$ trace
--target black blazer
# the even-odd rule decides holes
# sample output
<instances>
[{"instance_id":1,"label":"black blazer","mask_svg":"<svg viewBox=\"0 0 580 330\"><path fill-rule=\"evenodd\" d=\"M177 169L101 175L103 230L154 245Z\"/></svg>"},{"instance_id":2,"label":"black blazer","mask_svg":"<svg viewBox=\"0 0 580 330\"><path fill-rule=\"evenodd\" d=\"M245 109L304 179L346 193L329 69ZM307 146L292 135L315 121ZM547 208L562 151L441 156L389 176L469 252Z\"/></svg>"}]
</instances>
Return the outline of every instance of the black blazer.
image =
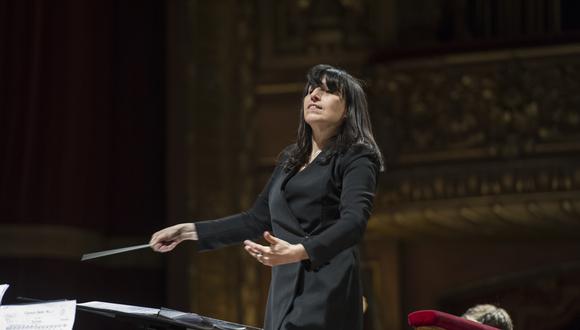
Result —
<instances>
[{"instance_id":1,"label":"black blazer","mask_svg":"<svg viewBox=\"0 0 580 330\"><path fill-rule=\"evenodd\" d=\"M273 235L292 244L302 243L310 257L307 261L273 267L264 326L265 330L292 329L316 330L329 329L362 330L362 292L359 270L359 254L357 243L361 240L372 209L379 169L375 154L362 145L352 146L346 153L329 156L323 153L302 172L284 172L284 156L274 171L268 183L250 210L224 218L196 223L199 240L198 248L203 251L262 237L263 231L271 231ZM321 204L319 209L297 218L288 203L284 189L287 182L293 175L309 175L302 199Z\"/></svg>"}]
</instances>

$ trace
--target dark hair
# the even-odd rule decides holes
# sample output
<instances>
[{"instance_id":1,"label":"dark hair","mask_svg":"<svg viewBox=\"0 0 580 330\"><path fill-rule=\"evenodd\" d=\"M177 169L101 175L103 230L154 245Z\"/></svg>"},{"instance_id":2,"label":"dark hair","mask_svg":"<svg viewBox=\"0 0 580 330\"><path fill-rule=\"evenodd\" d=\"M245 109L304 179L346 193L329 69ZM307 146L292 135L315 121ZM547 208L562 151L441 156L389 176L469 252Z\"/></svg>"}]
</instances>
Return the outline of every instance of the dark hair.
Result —
<instances>
[{"instance_id":1,"label":"dark hair","mask_svg":"<svg viewBox=\"0 0 580 330\"><path fill-rule=\"evenodd\" d=\"M508 313L503 309L493 305L489 304L484 304L482 305L477 305L468 309L463 315L463 317L474 320L480 323L504 330L513 330L513 324L511 319Z\"/></svg>"},{"instance_id":2,"label":"dark hair","mask_svg":"<svg viewBox=\"0 0 580 330\"><path fill-rule=\"evenodd\" d=\"M327 160L337 153L345 153L352 145L361 145L367 147L374 155L375 161L379 167L380 171L384 171L384 164L381 152L373 136L372 129L366 96L360 81L344 71L329 65L320 64L311 68L306 76L307 82L302 95L303 99L309 93L310 89L322 86L324 78L328 92L339 94L345 100L346 112L346 117L336 134L324 149L321 157L321 161ZM300 110L298 131L296 144L287 153L287 159L284 167L287 172L306 164L312 149L312 128L305 122L304 113L301 105Z\"/></svg>"}]
</instances>

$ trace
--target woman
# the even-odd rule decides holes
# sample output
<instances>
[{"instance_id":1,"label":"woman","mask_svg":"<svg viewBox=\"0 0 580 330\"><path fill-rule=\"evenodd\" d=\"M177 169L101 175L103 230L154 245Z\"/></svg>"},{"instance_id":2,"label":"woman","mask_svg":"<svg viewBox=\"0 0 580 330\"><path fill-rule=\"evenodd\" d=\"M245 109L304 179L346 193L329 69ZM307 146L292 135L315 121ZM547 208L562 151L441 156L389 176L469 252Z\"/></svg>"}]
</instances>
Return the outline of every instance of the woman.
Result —
<instances>
[{"instance_id":1,"label":"woman","mask_svg":"<svg viewBox=\"0 0 580 330\"><path fill-rule=\"evenodd\" d=\"M284 150L268 183L251 209L246 212L215 220L180 224L161 230L152 236L150 244L155 251L168 252L184 240L199 240L199 250L214 249L243 241L247 252L262 264L273 268L264 326L265 330L316 329L351 330L362 329L362 291L359 270L360 255L357 245L361 240L372 209L378 174L383 168L382 156L373 137L365 94L359 82L347 73L328 65L317 65L309 71L303 96L297 142ZM262 235L270 245L261 245L251 241Z\"/></svg>"}]
</instances>

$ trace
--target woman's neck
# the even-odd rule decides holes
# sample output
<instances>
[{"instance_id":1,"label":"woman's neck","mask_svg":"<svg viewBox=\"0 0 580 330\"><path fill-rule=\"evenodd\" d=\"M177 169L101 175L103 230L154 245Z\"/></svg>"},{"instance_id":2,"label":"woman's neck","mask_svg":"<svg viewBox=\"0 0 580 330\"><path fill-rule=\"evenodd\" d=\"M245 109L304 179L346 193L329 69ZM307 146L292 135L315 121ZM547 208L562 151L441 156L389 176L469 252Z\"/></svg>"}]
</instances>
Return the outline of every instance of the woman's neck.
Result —
<instances>
[{"instance_id":1,"label":"woman's neck","mask_svg":"<svg viewBox=\"0 0 580 330\"><path fill-rule=\"evenodd\" d=\"M335 133L335 130L319 130L313 129L312 134L312 146L311 153L313 154L322 150L326 146L328 142Z\"/></svg>"},{"instance_id":2,"label":"woman's neck","mask_svg":"<svg viewBox=\"0 0 580 330\"><path fill-rule=\"evenodd\" d=\"M322 151L326 145L328 141L328 139L323 140L317 139L313 137L312 139L311 146L311 155L317 154L318 153Z\"/></svg>"}]
</instances>

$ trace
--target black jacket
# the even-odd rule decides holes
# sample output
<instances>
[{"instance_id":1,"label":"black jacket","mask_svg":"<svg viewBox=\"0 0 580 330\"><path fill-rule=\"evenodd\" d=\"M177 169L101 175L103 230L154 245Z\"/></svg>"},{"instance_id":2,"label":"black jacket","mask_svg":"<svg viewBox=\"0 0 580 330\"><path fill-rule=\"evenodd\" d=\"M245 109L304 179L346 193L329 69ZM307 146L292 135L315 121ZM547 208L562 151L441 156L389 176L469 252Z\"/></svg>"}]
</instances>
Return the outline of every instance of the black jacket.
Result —
<instances>
[{"instance_id":1,"label":"black jacket","mask_svg":"<svg viewBox=\"0 0 580 330\"><path fill-rule=\"evenodd\" d=\"M372 209L379 167L372 152L361 146L353 146L347 152L331 156L319 155L316 160L301 172L285 172L283 168L284 159L275 169L268 183L250 210L224 218L196 223L199 240L198 249L203 250L213 249L260 237L264 231L271 231L273 235L292 244L302 243L310 257L307 261L273 267L264 326L265 330L288 330L292 329L311 330L357 330L362 329L362 291L359 270L359 254L357 243L361 240ZM289 206L285 190L287 182L294 176L303 176L304 193L293 197ZM292 206L309 204L308 212L292 211Z\"/></svg>"}]
</instances>

